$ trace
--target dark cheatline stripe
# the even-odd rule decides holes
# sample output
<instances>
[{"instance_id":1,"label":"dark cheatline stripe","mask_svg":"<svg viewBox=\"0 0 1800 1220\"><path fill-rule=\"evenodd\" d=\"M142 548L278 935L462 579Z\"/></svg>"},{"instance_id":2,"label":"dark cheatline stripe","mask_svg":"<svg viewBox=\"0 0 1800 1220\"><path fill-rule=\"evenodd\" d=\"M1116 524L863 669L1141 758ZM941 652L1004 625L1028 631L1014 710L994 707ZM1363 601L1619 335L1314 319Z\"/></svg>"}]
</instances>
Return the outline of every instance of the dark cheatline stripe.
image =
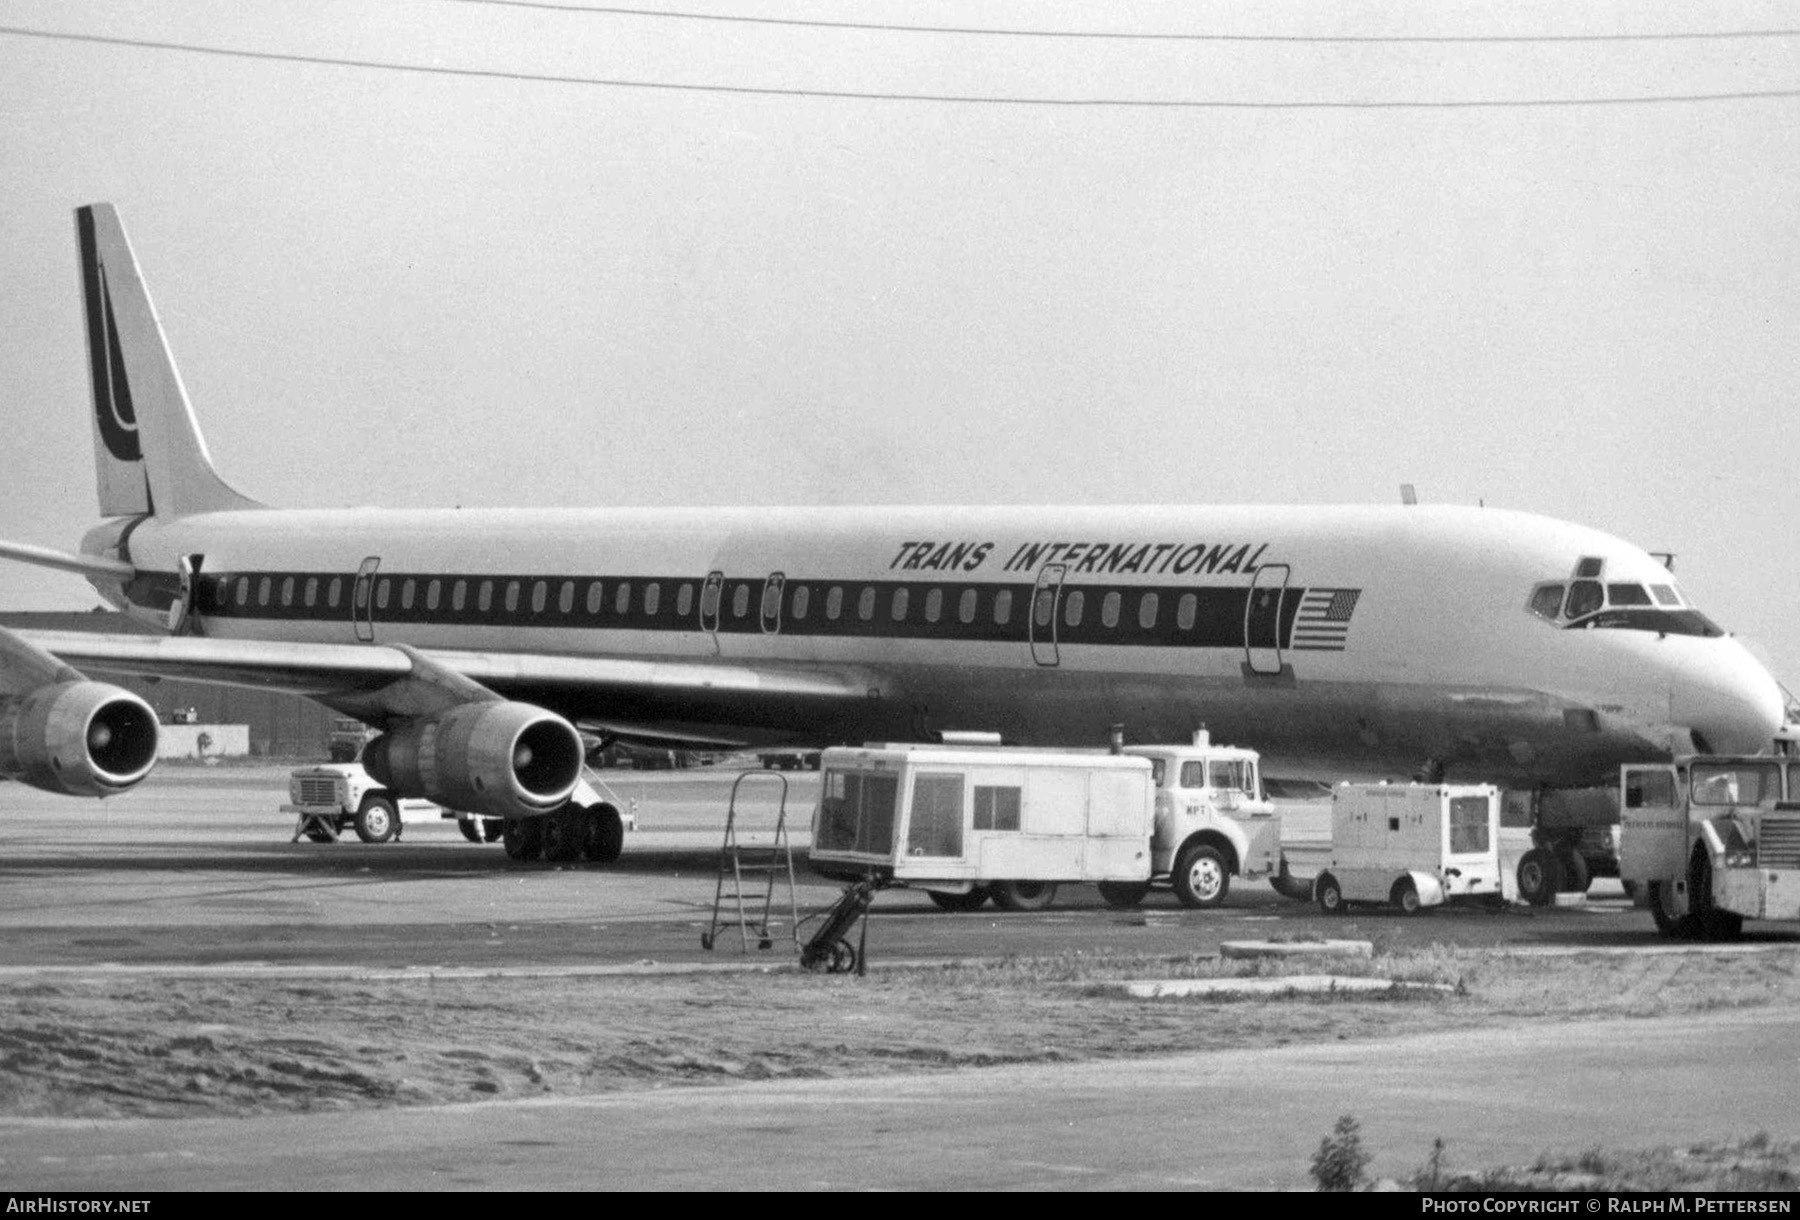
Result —
<instances>
[{"instance_id":1,"label":"dark cheatline stripe","mask_svg":"<svg viewBox=\"0 0 1800 1220\"><path fill-rule=\"evenodd\" d=\"M510 574L483 576L384 573L374 578L372 617L379 630L421 626L503 626L517 628L699 632L705 580L696 576L575 577ZM723 635L779 634L807 638L875 638L1026 644L1035 586L1023 583L785 580L781 593L779 633L765 632L763 599L765 579L727 578L720 586L716 630ZM1248 586L1119 586L1066 584L1056 605L1055 640L1060 645L1242 649L1245 645ZM275 621L342 623L350 620L356 573L248 572L204 577L199 594L202 613L220 617ZM1270 597L1250 618L1256 646L1341 651L1296 639L1296 620L1306 589L1289 588ZM1120 595L1112 627L1105 623L1106 598ZM1148 627L1141 616L1145 595L1158 599ZM995 621L996 603L1010 596L1005 621ZM973 614L964 622L964 595L974 593ZM620 586L630 586L626 610L618 609ZM655 613L645 610L651 585L657 592ZM905 593L902 617L894 616L895 597ZM1034 632L1040 644L1051 640L1048 626ZM460 581L465 595L459 610L454 593ZM835 618L830 614L833 590L839 591ZM432 582L438 585L437 604L429 602ZM488 606L481 609L480 591L489 589ZM516 589L513 609L507 607L507 593ZM332 582L339 587L335 606L330 596ZM937 617L927 617L936 593ZM568 610L563 609L564 586L569 590Z\"/></svg>"},{"instance_id":2,"label":"dark cheatline stripe","mask_svg":"<svg viewBox=\"0 0 1800 1220\"><path fill-rule=\"evenodd\" d=\"M82 207L77 210L77 218L94 409L103 442L112 456L122 461L139 461L142 455L136 434L120 426L113 399L116 367L118 387L127 395L122 360L111 324L111 308L102 278L92 208ZM135 426L135 416L126 397L125 411Z\"/></svg>"}]
</instances>

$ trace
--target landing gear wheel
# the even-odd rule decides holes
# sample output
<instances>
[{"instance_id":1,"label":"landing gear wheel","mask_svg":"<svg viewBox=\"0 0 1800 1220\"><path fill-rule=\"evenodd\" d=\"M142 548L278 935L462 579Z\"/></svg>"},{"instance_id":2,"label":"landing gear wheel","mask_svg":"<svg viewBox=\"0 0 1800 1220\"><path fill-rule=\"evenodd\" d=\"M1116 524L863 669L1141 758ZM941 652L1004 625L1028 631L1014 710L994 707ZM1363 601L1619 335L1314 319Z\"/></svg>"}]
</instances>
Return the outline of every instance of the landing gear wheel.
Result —
<instances>
[{"instance_id":1,"label":"landing gear wheel","mask_svg":"<svg viewBox=\"0 0 1800 1220\"><path fill-rule=\"evenodd\" d=\"M371 796L365 798L354 819L354 828L359 838L366 843L386 843L398 838L400 831L400 820L394 804L385 798Z\"/></svg>"},{"instance_id":2,"label":"landing gear wheel","mask_svg":"<svg viewBox=\"0 0 1800 1220\"><path fill-rule=\"evenodd\" d=\"M1585 894L1591 881L1590 871L1584 857L1577 850L1568 850L1558 856L1563 872L1563 880L1559 888L1560 892L1579 893Z\"/></svg>"},{"instance_id":3,"label":"landing gear wheel","mask_svg":"<svg viewBox=\"0 0 1800 1220\"><path fill-rule=\"evenodd\" d=\"M587 826L583 810L566 807L539 820L543 824L542 858L548 862L569 862L579 859L582 853Z\"/></svg>"},{"instance_id":4,"label":"landing gear wheel","mask_svg":"<svg viewBox=\"0 0 1800 1220\"><path fill-rule=\"evenodd\" d=\"M1202 844L1186 848L1178 858L1172 876L1174 892L1183 906L1197 910L1220 906L1229 891L1230 873L1223 856L1216 848Z\"/></svg>"},{"instance_id":5,"label":"landing gear wheel","mask_svg":"<svg viewBox=\"0 0 1800 1220\"><path fill-rule=\"evenodd\" d=\"M827 972L832 973L850 973L856 969L858 959L855 947L845 940L839 940L831 946Z\"/></svg>"},{"instance_id":6,"label":"landing gear wheel","mask_svg":"<svg viewBox=\"0 0 1800 1220\"><path fill-rule=\"evenodd\" d=\"M457 822L459 831L467 841L478 844L484 842L484 834L480 819L469 817L458 817Z\"/></svg>"},{"instance_id":7,"label":"landing gear wheel","mask_svg":"<svg viewBox=\"0 0 1800 1220\"><path fill-rule=\"evenodd\" d=\"M485 841L491 843L502 839L504 832L504 820L492 818L477 819L482 825Z\"/></svg>"},{"instance_id":8,"label":"landing gear wheel","mask_svg":"<svg viewBox=\"0 0 1800 1220\"><path fill-rule=\"evenodd\" d=\"M1147 883L1135 882L1101 881L1096 887L1102 900L1108 908L1121 910L1135 908L1148 893L1149 887Z\"/></svg>"},{"instance_id":9,"label":"landing gear wheel","mask_svg":"<svg viewBox=\"0 0 1800 1220\"><path fill-rule=\"evenodd\" d=\"M598 863L612 863L620 857L624 841L624 825L619 811L611 805L603 803L586 808L587 833L582 854L587 861Z\"/></svg>"},{"instance_id":10,"label":"landing gear wheel","mask_svg":"<svg viewBox=\"0 0 1800 1220\"><path fill-rule=\"evenodd\" d=\"M1534 848L1525 853L1518 863L1516 877L1520 896L1531 906L1547 906L1552 904L1562 882L1562 869L1555 855L1546 849Z\"/></svg>"},{"instance_id":11,"label":"landing gear wheel","mask_svg":"<svg viewBox=\"0 0 1800 1220\"><path fill-rule=\"evenodd\" d=\"M1393 906L1403 915L1414 915L1420 910L1422 903L1416 884L1411 878L1403 878L1394 885L1390 898Z\"/></svg>"},{"instance_id":12,"label":"landing gear wheel","mask_svg":"<svg viewBox=\"0 0 1800 1220\"><path fill-rule=\"evenodd\" d=\"M1315 894L1317 903L1322 913L1329 915L1342 915L1346 908L1339 882L1328 872L1318 878L1315 884Z\"/></svg>"},{"instance_id":13,"label":"landing gear wheel","mask_svg":"<svg viewBox=\"0 0 1800 1220\"><path fill-rule=\"evenodd\" d=\"M508 818L504 820L503 840L504 848L509 858L519 861L529 861L539 859L544 845L544 817L532 818Z\"/></svg>"},{"instance_id":14,"label":"landing gear wheel","mask_svg":"<svg viewBox=\"0 0 1800 1220\"><path fill-rule=\"evenodd\" d=\"M1018 912L1038 911L1047 908L1055 897L1057 886L1056 882L1030 881L1003 881L994 883L991 888L996 905L1007 911Z\"/></svg>"},{"instance_id":15,"label":"landing gear wheel","mask_svg":"<svg viewBox=\"0 0 1800 1220\"><path fill-rule=\"evenodd\" d=\"M989 893L987 887L977 886L967 893L956 893L933 890L926 890L927 898L941 910L948 912L971 912L979 909L988 901Z\"/></svg>"}]
</instances>

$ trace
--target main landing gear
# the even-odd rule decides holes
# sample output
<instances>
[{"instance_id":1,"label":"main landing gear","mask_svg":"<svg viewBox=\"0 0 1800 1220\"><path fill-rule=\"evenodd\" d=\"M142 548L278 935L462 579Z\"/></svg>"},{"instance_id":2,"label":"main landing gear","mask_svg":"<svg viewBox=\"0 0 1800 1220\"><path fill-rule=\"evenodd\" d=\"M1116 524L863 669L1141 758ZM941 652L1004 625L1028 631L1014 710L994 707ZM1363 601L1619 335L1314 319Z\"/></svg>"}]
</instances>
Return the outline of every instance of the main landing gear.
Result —
<instances>
[{"instance_id":1,"label":"main landing gear","mask_svg":"<svg viewBox=\"0 0 1800 1220\"><path fill-rule=\"evenodd\" d=\"M624 839L624 823L619 811L610 804L603 802L592 806L565 806L562 810L534 818L509 818L505 820L501 839L508 857L520 861L612 863L621 855Z\"/></svg>"}]
</instances>

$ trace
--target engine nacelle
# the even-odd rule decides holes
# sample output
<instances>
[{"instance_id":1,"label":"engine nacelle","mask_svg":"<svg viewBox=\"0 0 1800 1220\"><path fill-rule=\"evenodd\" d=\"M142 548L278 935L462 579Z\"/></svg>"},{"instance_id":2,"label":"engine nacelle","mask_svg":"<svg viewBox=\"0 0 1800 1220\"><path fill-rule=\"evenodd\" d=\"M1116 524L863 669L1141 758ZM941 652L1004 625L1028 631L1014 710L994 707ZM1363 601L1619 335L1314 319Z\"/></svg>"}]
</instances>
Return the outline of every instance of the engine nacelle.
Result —
<instances>
[{"instance_id":1,"label":"engine nacelle","mask_svg":"<svg viewBox=\"0 0 1800 1220\"><path fill-rule=\"evenodd\" d=\"M571 723L545 710L520 702L492 702L461 705L440 716L419 720L387 732L365 745L361 763L372 777L402 797L422 797L459 811L505 817L529 817L551 812L566 803L580 778L583 756L581 738Z\"/></svg>"},{"instance_id":2,"label":"engine nacelle","mask_svg":"<svg viewBox=\"0 0 1800 1220\"><path fill-rule=\"evenodd\" d=\"M0 695L0 775L55 794L104 797L128 790L149 775L157 759L159 733L157 715L145 701L123 688L86 680L70 680L45 684L20 695Z\"/></svg>"}]
</instances>

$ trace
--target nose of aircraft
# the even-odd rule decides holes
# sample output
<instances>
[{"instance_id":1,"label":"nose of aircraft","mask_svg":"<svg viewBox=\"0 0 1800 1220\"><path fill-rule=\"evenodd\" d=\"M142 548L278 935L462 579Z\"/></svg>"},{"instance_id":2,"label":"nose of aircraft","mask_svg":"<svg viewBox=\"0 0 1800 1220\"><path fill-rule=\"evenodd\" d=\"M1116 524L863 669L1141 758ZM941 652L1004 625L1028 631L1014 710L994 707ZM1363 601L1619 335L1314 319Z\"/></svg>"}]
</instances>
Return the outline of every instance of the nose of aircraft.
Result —
<instances>
[{"instance_id":1,"label":"nose of aircraft","mask_svg":"<svg viewBox=\"0 0 1800 1220\"><path fill-rule=\"evenodd\" d=\"M1715 640L1720 647L1708 650L1707 656L1690 659L1675 673L1670 690L1671 724L1689 729L1695 749L1715 753L1757 753L1769 750L1774 735L1783 723L1785 706L1780 687L1769 673L1734 639Z\"/></svg>"}]
</instances>

